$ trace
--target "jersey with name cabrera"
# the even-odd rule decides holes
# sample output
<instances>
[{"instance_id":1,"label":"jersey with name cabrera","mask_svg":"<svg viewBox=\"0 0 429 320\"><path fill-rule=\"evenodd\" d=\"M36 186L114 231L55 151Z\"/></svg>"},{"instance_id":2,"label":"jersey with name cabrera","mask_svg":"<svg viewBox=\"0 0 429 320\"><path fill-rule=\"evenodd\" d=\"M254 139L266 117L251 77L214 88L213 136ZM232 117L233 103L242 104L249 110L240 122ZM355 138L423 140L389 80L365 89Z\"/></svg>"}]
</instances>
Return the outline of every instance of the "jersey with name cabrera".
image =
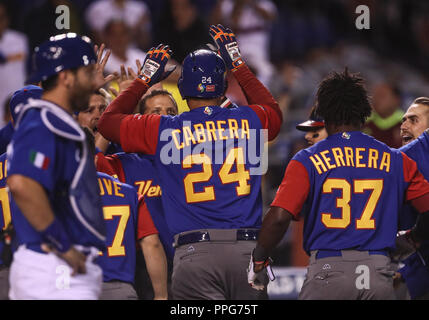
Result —
<instances>
[{"instance_id":1,"label":"jersey with name cabrera","mask_svg":"<svg viewBox=\"0 0 429 320\"><path fill-rule=\"evenodd\" d=\"M268 140L274 139L280 130L282 115L277 103L268 91L255 77L246 66L237 70L234 74L251 105L230 109L213 106L200 107L174 117L155 115L130 115L141 96L147 91L147 87L140 78L135 80L130 87L113 101L100 119L100 130L103 135L119 142L125 152L138 152L154 155L154 165L162 187L162 199L168 225L173 234L192 230L209 228L218 229L260 228L262 219L261 174L264 174L263 149L264 145L262 129L267 129ZM122 118L120 128L112 127L107 123L118 116Z\"/></svg>"},{"instance_id":2,"label":"jersey with name cabrera","mask_svg":"<svg viewBox=\"0 0 429 320\"><path fill-rule=\"evenodd\" d=\"M311 250L331 250L352 249L364 251L369 250L387 250L394 247L398 220L398 212L404 202L415 199L429 192L429 184L418 171L416 163L404 154L387 146L373 138L358 131L353 131L334 134L314 145L297 153L287 167L283 181L271 206L281 207L297 218L305 203L304 248L308 254Z\"/></svg>"},{"instance_id":3,"label":"jersey with name cabrera","mask_svg":"<svg viewBox=\"0 0 429 320\"><path fill-rule=\"evenodd\" d=\"M45 100L29 99L18 119L15 132L7 153L8 169L8 176L19 174L31 179L43 186L55 215L62 224L72 244L103 249L105 240L105 226L102 215L101 201L97 187L97 178L93 158L89 151L85 134L76 121L65 111L58 106ZM20 210L12 210L12 218L19 242L26 245L30 249L44 254L40 246L42 242L41 234L32 227Z\"/></svg>"},{"instance_id":4,"label":"jersey with name cabrera","mask_svg":"<svg viewBox=\"0 0 429 320\"><path fill-rule=\"evenodd\" d=\"M97 153L97 169L110 175L116 175L120 181L128 184L134 187L137 193L143 197L151 215L156 228L159 232L160 241L163 245L166 254L168 258L173 258L174 254L173 241L173 237L167 225L161 198L161 190L160 183L155 171L153 164L153 157L148 155L132 153L122 153L106 156L101 153Z\"/></svg>"},{"instance_id":5,"label":"jersey with name cabrera","mask_svg":"<svg viewBox=\"0 0 429 320\"><path fill-rule=\"evenodd\" d=\"M103 270L103 281L106 282L114 280L126 282L132 284L134 283L136 260L136 241L149 235L159 233L155 227L142 197L138 197L137 193L133 187L118 180L104 173L98 172L98 183L102 200L104 218L106 222L106 249L102 251L102 255L95 260Z\"/></svg>"}]
</instances>

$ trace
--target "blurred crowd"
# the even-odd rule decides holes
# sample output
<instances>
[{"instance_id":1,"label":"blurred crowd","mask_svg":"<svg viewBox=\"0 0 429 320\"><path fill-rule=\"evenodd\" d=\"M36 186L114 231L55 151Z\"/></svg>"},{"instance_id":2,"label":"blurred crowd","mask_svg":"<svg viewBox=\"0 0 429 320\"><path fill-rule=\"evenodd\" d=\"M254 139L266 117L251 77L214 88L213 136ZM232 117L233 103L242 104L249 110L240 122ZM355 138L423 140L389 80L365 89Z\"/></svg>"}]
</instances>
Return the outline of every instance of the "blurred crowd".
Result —
<instances>
[{"instance_id":1,"label":"blurred crowd","mask_svg":"<svg viewBox=\"0 0 429 320\"><path fill-rule=\"evenodd\" d=\"M373 135L393 147L400 147L399 128L404 111L417 96L429 96L429 2L416 0L283 0L0 0L0 106L7 106L9 95L24 85L27 76L31 71L31 54L36 46L54 34L73 32L90 36L97 45L104 43L112 52L106 68L107 73L120 72L120 66L134 67L136 59L143 60L148 49L159 43L169 44L174 52L173 59L180 63L188 53L209 43L208 29L211 24L221 23L231 28L236 34L244 59L264 84L268 87L279 102L284 114L284 122L281 134L270 146L269 154L270 167L265 178L264 197L265 206L271 203L288 162L297 151L307 146L303 133L295 129L296 124L308 119L319 81L331 71L339 71L347 67L353 72L359 72L367 81L367 86L371 94L373 113L366 126L365 132ZM356 6L364 4L370 8L370 29L357 30L355 22L360 13L356 13ZM58 29L57 19L63 11L57 11L60 5L68 6L70 14L70 30ZM232 81L227 96L238 104L246 102ZM9 121L8 108L2 107L0 111L0 127ZM281 264L294 264L289 259L291 255L281 255L277 262ZM283 245L287 247L290 242L286 237Z\"/></svg>"}]
</instances>

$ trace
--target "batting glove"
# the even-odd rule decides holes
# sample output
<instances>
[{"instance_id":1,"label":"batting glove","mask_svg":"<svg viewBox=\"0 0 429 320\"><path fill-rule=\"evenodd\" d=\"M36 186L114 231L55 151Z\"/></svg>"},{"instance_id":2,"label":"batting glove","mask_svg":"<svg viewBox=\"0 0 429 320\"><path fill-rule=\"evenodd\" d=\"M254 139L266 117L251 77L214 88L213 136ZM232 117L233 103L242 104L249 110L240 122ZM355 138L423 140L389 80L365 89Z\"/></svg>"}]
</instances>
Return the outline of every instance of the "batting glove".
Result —
<instances>
[{"instance_id":1,"label":"batting glove","mask_svg":"<svg viewBox=\"0 0 429 320\"><path fill-rule=\"evenodd\" d=\"M395 250L391 253L391 257L393 260L400 261L404 260L414 253L417 249L417 243L413 240L411 232L411 230L408 230L404 231L399 231L396 238L395 243Z\"/></svg>"},{"instance_id":2,"label":"batting glove","mask_svg":"<svg viewBox=\"0 0 429 320\"><path fill-rule=\"evenodd\" d=\"M143 65L141 69L139 78L149 87L165 79L175 70L175 66L170 67L168 70L164 71L166 65L168 61L172 54L172 50L170 49L168 45L159 44L156 48L151 48L148 52Z\"/></svg>"},{"instance_id":3,"label":"batting glove","mask_svg":"<svg viewBox=\"0 0 429 320\"><path fill-rule=\"evenodd\" d=\"M210 28L209 33L215 42L218 48L219 53L224 60L227 66L230 70L235 71L240 67L244 65L244 61L242 60L241 56L236 39L235 34L228 28L226 28L220 24L216 26L212 25Z\"/></svg>"},{"instance_id":4,"label":"batting glove","mask_svg":"<svg viewBox=\"0 0 429 320\"><path fill-rule=\"evenodd\" d=\"M263 290L267 282L266 278L268 275L269 281L274 281L275 277L271 267L272 259L268 258L264 261L254 261L253 252L252 252L249 264L247 271L248 282L254 289L259 290ZM255 265L263 265L263 269L256 273L254 270Z\"/></svg>"}]
</instances>

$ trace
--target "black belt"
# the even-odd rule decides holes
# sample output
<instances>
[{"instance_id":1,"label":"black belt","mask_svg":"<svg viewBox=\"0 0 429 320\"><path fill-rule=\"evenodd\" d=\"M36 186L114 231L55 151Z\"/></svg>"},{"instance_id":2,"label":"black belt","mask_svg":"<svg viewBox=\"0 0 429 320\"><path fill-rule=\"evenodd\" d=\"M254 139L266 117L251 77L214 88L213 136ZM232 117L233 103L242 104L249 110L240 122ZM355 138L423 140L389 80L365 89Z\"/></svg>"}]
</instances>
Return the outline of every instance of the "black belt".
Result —
<instances>
[{"instance_id":1,"label":"black belt","mask_svg":"<svg viewBox=\"0 0 429 320\"><path fill-rule=\"evenodd\" d=\"M196 231L180 235L179 234L175 247L187 244L212 241L210 238L210 231ZM258 236L259 230L237 229L236 232L236 236L235 240L240 241L256 241ZM216 241L222 241L221 239Z\"/></svg>"}]
</instances>

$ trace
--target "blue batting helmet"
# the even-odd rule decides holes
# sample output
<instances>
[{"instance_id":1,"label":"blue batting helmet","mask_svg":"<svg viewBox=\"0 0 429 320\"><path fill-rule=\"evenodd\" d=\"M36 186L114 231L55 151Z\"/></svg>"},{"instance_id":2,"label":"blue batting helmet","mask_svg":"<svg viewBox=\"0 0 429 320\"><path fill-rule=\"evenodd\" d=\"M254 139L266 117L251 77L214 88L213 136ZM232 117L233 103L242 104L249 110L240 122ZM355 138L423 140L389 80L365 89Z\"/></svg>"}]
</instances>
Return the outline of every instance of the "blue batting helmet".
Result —
<instances>
[{"instance_id":1,"label":"blue batting helmet","mask_svg":"<svg viewBox=\"0 0 429 320\"><path fill-rule=\"evenodd\" d=\"M51 37L48 41L46 41L39 46L35 48L33 56L33 72L27 81L27 83L32 84L45 80L61 71L89 65L97 62L97 60L91 40L85 36L80 36L75 33L68 33Z\"/></svg>"},{"instance_id":2,"label":"blue batting helmet","mask_svg":"<svg viewBox=\"0 0 429 320\"><path fill-rule=\"evenodd\" d=\"M20 111L22 107L26 104L29 98L40 99L42 95L43 91L40 87L32 85L28 85L14 92L9 103L9 105L11 116L14 122L16 122Z\"/></svg>"},{"instance_id":3,"label":"blue batting helmet","mask_svg":"<svg viewBox=\"0 0 429 320\"><path fill-rule=\"evenodd\" d=\"M223 96L227 87L225 62L220 55L210 50L204 49L200 49L189 54L184 60L182 66L182 72L178 82L178 88L183 99L188 98L204 98L209 99Z\"/></svg>"}]
</instances>

